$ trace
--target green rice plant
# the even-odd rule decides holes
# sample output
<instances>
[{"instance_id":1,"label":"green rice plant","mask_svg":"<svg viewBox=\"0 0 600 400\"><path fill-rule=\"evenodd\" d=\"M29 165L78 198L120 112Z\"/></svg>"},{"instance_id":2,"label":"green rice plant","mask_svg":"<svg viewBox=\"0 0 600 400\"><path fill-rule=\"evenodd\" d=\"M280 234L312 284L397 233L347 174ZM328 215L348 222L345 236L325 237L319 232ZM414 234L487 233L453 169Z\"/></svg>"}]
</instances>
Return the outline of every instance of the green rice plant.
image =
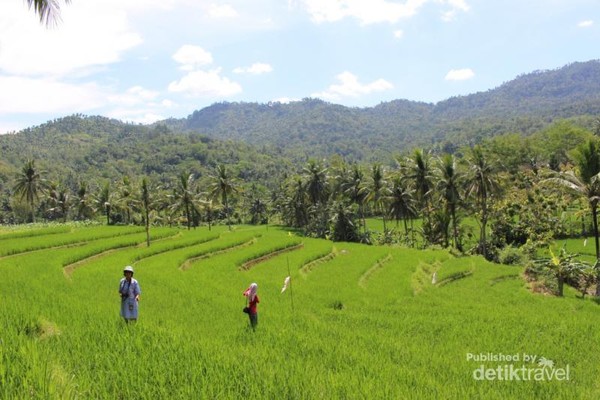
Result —
<instances>
[{"instance_id":1,"label":"green rice plant","mask_svg":"<svg viewBox=\"0 0 600 400\"><path fill-rule=\"evenodd\" d=\"M71 252L71 256L67 259L63 261L63 267L69 270L73 269L84 260L91 257L96 257L106 252L126 247L131 247L145 243L146 238L145 233L132 234L125 237L113 237L98 241L86 244ZM177 233L172 228L162 228L154 231L154 239L171 236Z\"/></svg>"},{"instance_id":2,"label":"green rice plant","mask_svg":"<svg viewBox=\"0 0 600 400\"><path fill-rule=\"evenodd\" d=\"M0 226L0 240L12 239L19 238L28 238L36 236L44 235L48 235L62 233L68 233L71 229L69 226L61 224L62 225L55 225L40 227L38 225L26 226L15 226L11 228L6 226Z\"/></svg>"},{"instance_id":3,"label":"green rice plant","mask_svg":"<svg viewBox=\"0 0 600 400\"><path fill-rule=\"evenodd\" d=\"M474 257L457 257L455 258L450 258L444 262L442 264L438 271L437 278L438 284L446 280L451 280L470 275L473 271L474 265Z\"/></svg>"},{"instance_id":4,"label":"green rice plant","mask_svg":"<svg viewBox=\"0 0 600 400\"><path fill-rule=\"evenodd\" d=\"M94 242L88 238L109 232L99 227L78 227L67 234L83 243L77 247L49 247L0 259L0 398L16 398L166 398L412 398L419 399L464 398L508 399L537 398L597 398L600 392L596 383L600 368L595 355L600 351L598 304L567 288L563 299L531 293L518 267L492 264L479 257L454 257L444 250L421 250L350 243L332 243L325 240L290 236L284 228L242 226L231 232L222 227L164 231L165 238L148 247L133 245L132 237L144 242L144 232L131 233L126 227L114 227L114 235ZM142 289L139 320L135 325L122 323L119 316L120 301L117 290L123 266L133 264ZM478 370L511 367L553 370L570 367L569 381L476 379ZM259 323L256 331L249 330L247 316L240 311L246 302L242 293L251 281L259 283ZM96 250L97 257L84 258L68 280L61 270L68 261ZM438 281L469 271L470 276L444 285L431 285L432 273L438 273ZM482 355L519 355L519 361L497 361L482 359ZM238 269L243 262L269 254L247 271ZM316 260L319 264L303 275L303 267ZM286 253L275 252L302 243L302 247ZM291 286L281 292L285 277L291 276ZM101 251L104 242L113 246L112 251ZM189 260L189 269L180 267Z\"/></svg>"},{"instance_id":5,"label":"green rice plant","mask_svg":"<svg viewBox=\"0 0 600 400\"><path fill-rule=\"evenodd\" d=\"M117 236L127 235L144 232L143 228L137 227L111 227L104 226L100 227L95 227L76 231L70 230L64 233L53 232L49 235L45 234L36 235L32 237L21 238L19 237L8 239L2 242L2 246L0 249L0 257L32 251L34 251L56 247L72 245L78 245L86 242L111 238Z\"/></svg>"}]
</instances>

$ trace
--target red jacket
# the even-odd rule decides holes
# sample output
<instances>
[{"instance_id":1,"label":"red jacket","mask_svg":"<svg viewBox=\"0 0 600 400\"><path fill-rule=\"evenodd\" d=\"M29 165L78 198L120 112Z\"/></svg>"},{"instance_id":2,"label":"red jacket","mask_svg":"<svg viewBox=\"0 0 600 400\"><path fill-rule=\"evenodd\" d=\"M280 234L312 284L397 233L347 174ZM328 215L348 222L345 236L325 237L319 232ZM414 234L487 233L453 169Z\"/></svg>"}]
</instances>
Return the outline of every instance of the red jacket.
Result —
<instances>
[{"instance_id":1,"label":"red jacket","mask_svg":"<svg viewBox=\"0 0 600 400\"><path fill-rule=\"evenodd\" d=\"M258 295L255 295L254 300L249 302L249 307L251 315L252 314L256 314L257 312L257 304L260 302L259 299Z\"/></svg>"}]
</instances>

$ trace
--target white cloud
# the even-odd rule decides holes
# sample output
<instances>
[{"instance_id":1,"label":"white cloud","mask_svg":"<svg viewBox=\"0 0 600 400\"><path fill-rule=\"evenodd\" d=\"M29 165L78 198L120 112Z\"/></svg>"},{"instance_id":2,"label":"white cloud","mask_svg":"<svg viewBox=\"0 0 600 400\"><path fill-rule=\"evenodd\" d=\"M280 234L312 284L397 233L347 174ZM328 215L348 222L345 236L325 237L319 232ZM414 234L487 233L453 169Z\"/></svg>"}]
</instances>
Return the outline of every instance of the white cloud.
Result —
<instances>
[{"instance_id":1,"label":"white cloud","mask_svg":"<svg viewBox=\"0 0 600 400\"><path fill-rule=\"evenodd\" d=\"M297 102L302 100L298 98L281 97L272 100L271 103L275 103L288 104L293 102Z\"/></svg>"},{"instance_id":2,"label":"white cloud","mask_svg":"<svg viewBox=\"0 0 600 400\"><path fill-rule=\"evenodd\" d=\"M103 66L119 61L124 52L142 43L141 36L131 28L125 10L107 7L100 2L91 2L87 5L77 1L61 8L61 22L57 27L49 29L42 25L22 3L18 2L3 4L0 16L0 71L9 74L28 76L82 74L91 67Z\"/></svg>"},{"instance_id":3,"label":"white cloud","mask_svg":"<svg viewBox=\"0 0 600 400\"><path fill-rule=\"evenodd\" d=\"M183 93L194 97L203 96L228 97L242 92L241 86L237 83L229 80L228 78L220 76L221 68L208 71L192 71L178 81L169 83L168 90L175 93Z\"/></svg>"},{"instance_id":4,"label":"white cloud","mask_svg":"<svg viewBox=\"0 0 600 400\"><path fill-rule=\"evenodd\" d=\"M227 4L221 5L211 4L208 8L208 13L209 17L216 19L229 18L233 18L238 17L238 13L231 5Z\"/></svg>"},{"instance_id":5,"label":"white cloud","mask_svg":"<svg viewBox=\"0 0 600 400\"><path fill-rule=\"evenodd\" d=\"M360 83L355 75L347 71L337 75L336 78L339 82L339 84L333 84L326 90L322 92L312 94L311 96L321 98L327 100L338 100L345 97L357 97L368 94L388 90L393 88L392 84L382 79L377 80L368 84L364 84Z\"/></svg>"},{"instance_id":6,"label":"white cloud","mask_svg":"<svg viewBox=\"0 0 600 400\"><path fill-rule=\"evenodd\" d=\"M134 106L154 101L159 95L159 92L148 90L140 86L135 86L128 89L125 93L121 94L112 95L108 98L110 102L116 103L122 106Z\"/></svg>"},{"instance_id":7,"label":"white cloud","mask_svg":"<svg viewBox=\"0 0 600 400\"><path fill-rule=\"evenodd\" d=\"M161 106L165 108L172 108L176 106L176 103L171 100L167 99L165 99L160 102Z\"/></svg>"},{"instance_id":8,"label":"white cloud","mask_svg":"<svg viewBox=\"0 0 600 400\"><path fill-rule=\"evenodd\" d=\"M0 76L0 114L15 113L68 113L89 111L102 105L107 97L104 90L92 83L74 85L57 81L52 79L33 79L29 78Z\"/></svg>"},{"instance_id":9,"label":"white cloud","mask_svg":"<svg viewBox=\"0 0 600 400\"><path fill-rule=\"evenodd\" d=\"M145 109L120 109L118 110L113 110L107 114L108 117L117 119L128 122L134 123L145 124L150 124L167 118L162 115L154 113Z\"/></svg>"},{"instance_id":10,"label":"white cloud","mask_svg":"<svg viewBox=\"0 0 600 400\"><path fill-rule=\"evenodd\" d=\"M593 26L593 20L585 20L578 23L578 27L583 28L587 28Z\"/></svg>"},{"instance_id":11,"label":"white cloud","mask_svg":"<svg viewBox=\"0 0 600 400\"><path fill-rule=\"evenodd\" d=\"M304 0L304 4L313 21L318 23L323 22L335 22L347 17L352 17L358 19L361 24L369 24L383 22L396 22L402 18L406 18L415 15L418 9L429 0L408 0L404 3L391 2L386 0L371 0L367 1L357 0Z\"/></svg>"},{"instance_id":12,"label":"white cloud","mask_svg":"<svg viewBox=\"0 0 600 400\"><path fill-rule=\"evenodd\" d=\"M470 7L465 0L439 0L437 1L443 5L449 5L451 9L442 13L442 20L449 22L455 19L456 15L460 12L465 12L469 11Z\"/></svg>"},{"instance_id":13,"label":"white cloud","mask_svg":"<svg viewBox=\"0 0 600 400\"><path fill-rule=\"evenodd\" d=\"M129 122L147 124L165 119L164 114L168 114L169 110L173 108L176 104L172 101L168 99L159 99L161 94L157 91L149 90L139 86L135 86L128 89L125 93L115 94L108 96L109 106L114 107L107 112L107 116Z\"/></svg>"},{"instance_id":14,"label":"white cloud","mask_svg":"<svg viewBox=\"0 0 600 400\"><path fill-rule=\"evenodd\" d=\"M399 39L403 38L404 34L405 33L401 30L395 30L393 33L395 38Z\"/></svg>"},{"instance_id":15,"label":"white cloud","mask_svg":"<svg viewBox=\"0 0 600 400\"><path fill-rule=\"evenodd\" d=\"M211 64L213 60L211 53L198 46L188 45L184 45L173 55L173 59L179 63L183 65L180 67L182 70L191 71L197 68L197 67Z\"/></svg>"},{"instance_id":16,"label":"white cloud","mask_svg":"<svg viewBox=\"0 0 600 400\"><path fill-rule=\"evenodd\" d=\"M465 12L470 9L465 0L406 0L403 2L396 2L385 0L303 0L303 3L313 22L317 23L338 21L349 17L358 19L360 23L364 25L383 22L394 23L402 19L413 17L427 2L434 2L445 6L449 6L450 10L444 12L442 18L446 20L450 20L454 18L457 13L461 11Z\"/></svg>"},{"instance_id":17,"label":"white cloud","mask_svg":"<svg viewBox=\"0 0 600 400\"><path fill-rule=\"evenodd\" d=\"M239 67L234 69L233 72L237 74L256 74L254 75L272 72L273 70L272 66L268 64L264 63L255 63L248 67Z\"/></svg>"},{"instance_id":18,"label":"white cloud","mask_svg":"<svg viewBox=\"0 0 600 400\"><path fill-rule=\"evenodd\" d=\"M469 68L465 68L467 69L459 69L455 70L455 69L451 70L446 74L445 79L445 80L454 81L461 81L470 79L474 77L475 75L473 70Z\"/></svg>"},{"instance_id":19,"label":"white cloud","mask_svg":"<svg viewBox=\"0 0 600 400\"><path fill-rule=\"evenodd\" d=\"M1 121L3 122L0 122L0 135L15 132L17 132L23 129L24 125L21 123L8 121L8 122Z\"/></svg>"}]
</instances>

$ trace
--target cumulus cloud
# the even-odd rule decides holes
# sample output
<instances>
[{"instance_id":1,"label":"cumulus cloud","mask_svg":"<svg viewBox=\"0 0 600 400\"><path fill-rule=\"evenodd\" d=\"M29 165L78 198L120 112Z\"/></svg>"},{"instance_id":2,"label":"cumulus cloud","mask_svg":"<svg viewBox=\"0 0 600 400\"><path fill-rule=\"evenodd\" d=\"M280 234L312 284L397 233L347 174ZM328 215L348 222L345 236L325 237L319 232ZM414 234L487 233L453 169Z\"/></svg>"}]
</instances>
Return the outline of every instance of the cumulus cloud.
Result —
<instances>
[{"instance_id":1,"label":"cumulus cloud","mask_svg":"<svg viewBox=\"0 0 600 400\"><path fill-rule=\"evenodd\" d=\"M168 87L168 91L176 93L183 93L193 97L208 96L225 97L234 95L242 92L241 86L237 83L230 80L226 77L220 75L222 69L218 68L217 69L206 71L199 70L190 72L178 81L171 82Z\"/></svg>"},{"instance_id":2,"label":"cumulus cloud","mask_svg":"<svg viewBox=\"0 0 600 400\"><path fill-rule=\"evenodd\" d=\"M0 38L0 70L7 74L26 76L85 74L87 70L119 61L124 52L142 43L142 37L130 27L126 11L103 6L102 2L91 2L87 5L77 2L61 8L62 23L55 29L48 29L39 23L37 18L30 18L32 13L20 2L13 2L3 5L0 15L0 30L3 34Z\"/></svg>"},{"instance_id":3,"label":"cumulus cloud","mask_svg":"<svg viewBox=\"0 0 600 400\"><path fill-rule=\"evenodd\" d=\"M297 102L302 100L298 98L282 97L281 97L272 100L271 103L275 103L288 104L293 102Z\"/></svg>"},{"instance_id":4,"label":"cumulus cloud","mask_svg":"<svg viewBox=\"0 0 600 400\"><path fill-rule=\"evenodd\" d=\"M135 86L130 88L124 93L120 94L116 94L109 96L109 101L118 104L122 106L134 106L154 101L159 95L159 92L155 91L147 90L140 86Z\"/></svg>"},{"instance_id":5,"label":"cumulus cloud","mask_svg":"<svg viewBox=\"0 0 600 400\"><path fill-rule=\"evenodd\" d=\"M384 22L396 22L402 18L406 18L415 15L418 9L428 1L426 0L407 0L404 4L382 0L372 0L368 1L352 0L304 0L304 4L313 21L318 23L323 22L333 22L338 21L347 17L352 17L358 19L361 24L368 24Z\"/></svg>"},{"instance_id":6,"label":"cumulus cloud","mask_svg":"<svg viewBox=\"0 0 600 400\"><path fill-rule=\"evenodd\" d=\"M272 72L273 70L272 66L268 64L264 63L255 63L248 67L239 67L234 69L233 72L237 74L254 74L254 75Z\"/></svg>"},{"instance_id":7,"label":"cumulus cloud","mask_svg":"<svg viewBox=\"0 0 600 400\"><path fill-rule=\"evenodd\" d=\"M385 91L393 88L393 85L387 81L380 79L367 84L360 83L355 75L347 71L337 75L336 79L340 83L331 85L327 90L318 93L314 93L310 96L321 98L327 100L338 100L345 97L358 97L362 95L366 95L372 93Z\"/></svg>"},{"instance_id":8,"label":"cumulus cloud","mask_svg":"<svg viewBox=\"0 0 600 400\"><path fill-rule=\"evenodd\" d=\"M108 98L111 107L107 113L107 116L129 122L147 124L167 118L163 115L170 109L174 107L175 103L168 99L160 99L161 94L157 91L147 89L140 86L133 86L123 93L111 94Z\"/></svg>"},{"instance_id":9,"label":"cumulus cloud","mask_svg":"<svg viewBox=\"0 0 600 400\"><path fill-rule=\"evenodd\" d=\"M173 59L177 62L181 64L181 70L191 71L201 66L208 65L212 64L213 60L211 53L198 46L190 45L185 45L180 48L177 51L173 56Z\"/></svg>"},{"instance_id":10,"label":"cumulus cloud","mask_svg":"<svg viewBox=\"0 0 600 400\"><path fill-rule=\"evenodd\" d=\"M445 80L454 81L460 81L467 80L472 78L476 75L475 74L473 70L469 68L464 68L466 69L453 69L448 72L445 77Z\"/></svg>"},{"instance_id":11,"label":"cumulus cloud","mask_svg":"<svg viewBox=\"0 0 600 400\"><path fill-rule=\"evenodd\" d=\"M583 28L587 28L593 26L593 20L585 20L578 23L578 27Z\"/></svg>"},{"instance_id":12,"label":"cumulus cloud","mask_svg":"<svg viewBox=\"0 0 600 400\"><path fill-rule=\"evenodd\" d=\"M465 12L469 11L470 7L468 5L465 0L439 0L441 4L450 6L450 9L443 12L442 15L442 20L449 22L455 19L456 15L460 12Z\"/></svg>"},{"instance_id":13,"label":"cumulus cloud","mask_svg":"<svg viewBox=\"0 0 600 400\"><path fill-rule=\"evenodd\" d=\"M311 18L312 21L318 23L338 21L348 17L358 19L360 23L364 25L383 22L394 23L402 19L409 18L415 15L427 2L434 2L445 7L449 6L450 10L444 12L442 18L446 20L451 20L459 11L468 11L469 7L465 0L406 0L402 3L385 0L303 0L303 4Z\"/></svg>"},{"instance_id":14,"label":"cumulus cloud","mask_svg":"<svg viewBox=\"0 0 600 400\"><path fill-rule=\"evenodd\" d=\"M173 55L173 59L182 65L180 69L184 70L189 72L179 80L171 82L168 86L168 91L175 93L182 93L192 97L209 96L225 97L234 95L241 92L242 88L239 84L228 79L227 77L221 76L221 68L214 68L210 70L203 70L198 68L213 63L213 59L211 54L200 47L189 45L184 45Z\"/></svg>"},{"instance_id":15,"label":"cumulus cloud","mask_svg":"<svg viewBox=\"0 0 600 400\"><path fill-rule=\"evenodd\" d=\"M238 17L238 13L231 5L227 4L220 5L212 4L208 8L208 13L209 17L217 19L228 18L233 18Z\"/></svg>"},{"instance_id":16,"label":"cumulus cloud","mask_svg":"<svg viewBox=\"0 0 600 400\"><path fill-rule=\"evenodd\" d=\"M106 91L92 83L74 85L47 78L10 77L0 76L0 114L11 113L68 113L89 111L102 105L106 100Z\"/></svg>"},{"instance_id":17,"label":"cumulus cloud","mask_svg":"<svg viewBox=\"0 0 600 400\"><path fill-rule=\"evenodd\" d=\"M128 122L139 124L150 124L167 118L163 115L154 113L145 109L119 109L111 111L107 115L108 117L117 119Z\"/></svg>"}]
</instances>

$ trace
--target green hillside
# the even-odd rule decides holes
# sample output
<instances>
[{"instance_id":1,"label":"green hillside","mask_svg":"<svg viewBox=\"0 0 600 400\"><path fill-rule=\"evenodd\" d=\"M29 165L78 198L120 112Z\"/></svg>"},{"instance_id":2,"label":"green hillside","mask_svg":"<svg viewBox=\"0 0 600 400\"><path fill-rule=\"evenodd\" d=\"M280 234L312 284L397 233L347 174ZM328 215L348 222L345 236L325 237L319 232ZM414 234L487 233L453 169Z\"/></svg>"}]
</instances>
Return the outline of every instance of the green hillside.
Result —
<instances>
[{"instance_id":1,"label":"green hillside","mask_svg":"<svg viewBox=\"0 0 600 400\"><path fill-rule=\"evenodd\" d=\"M597 129L596 119L600 112L600 61L591 61L583 63L574 63L556 70L525 74L486 92L451 98L436 104L397 100L366 108L350 108L310 98L288 104L218 103L194 112L185 119L170 119L151 125L128 124L104 117L76 115L59 119L12 134L0 136L0 184L28 158L39 159L45 169L53 170L64 179L75 180L75 176L117 179L124 175L175 175L182 171L191 171L201 175L218 163L237 164L241 176L261 178L276 176L282 165L293 165L298 168L311 158L343 157L346 161L392 163L395 156L406 153L418 146L451 153L466 145L473 145L495 136L511 133L528 136L547 128L558 120L567 119L586 129Z\"/></svg>"},{"instance_id":2,"label":"green hillside","mask_svg":"<svg viewBox=\"0 0 600 400\"><path fill-rule=\"evenodd\" d=\"M308 99L287 104L221 103L196 111L186 119L164 121L170 127L204 134L212 137L239 140L259 146L268 145L291 156L317 155L321 157L339 154L347 158L367 161L386 160L397 154L418 146L439 147L451 143L454 148L479 142L484 138L510 132L529 135L558 119L600 115L600 60L573 63L556 70L540 71L524 74L489 91L455 97L433 104L399 99L367 108L350 108L325 102L317 99ZM591 128L591 120L584 118L583 123Z\"/></svg>"},{"instance_id":3,"label":"green hillside","mask_svg":"<svg viewBox=\"0 0 600 400\"><path fill-rule=\"evenodd\" d=\"M519 267L490 264L479 257L454 257L444 250L425 251L342 243L299 237L282 228L238 226L231 232L225 228L186 230L163 228L153 230L154 242L146 248L144 233L134 227L68 226L0 231L1 252L0 259L0 397L5 398L289 398L418 398L555 399L596 398L600 393L597 383L599 342L597 303L581 299L568 289L564 299L530 293ZM138 324L126 326L119 318L118 284L124 265L133 265L142 290ZM259 283L259 324L256 332L249 331L242 292L251 281ZM280 293L289 268L292 279L291 289Z\"/></svg>"}]
</instances>

